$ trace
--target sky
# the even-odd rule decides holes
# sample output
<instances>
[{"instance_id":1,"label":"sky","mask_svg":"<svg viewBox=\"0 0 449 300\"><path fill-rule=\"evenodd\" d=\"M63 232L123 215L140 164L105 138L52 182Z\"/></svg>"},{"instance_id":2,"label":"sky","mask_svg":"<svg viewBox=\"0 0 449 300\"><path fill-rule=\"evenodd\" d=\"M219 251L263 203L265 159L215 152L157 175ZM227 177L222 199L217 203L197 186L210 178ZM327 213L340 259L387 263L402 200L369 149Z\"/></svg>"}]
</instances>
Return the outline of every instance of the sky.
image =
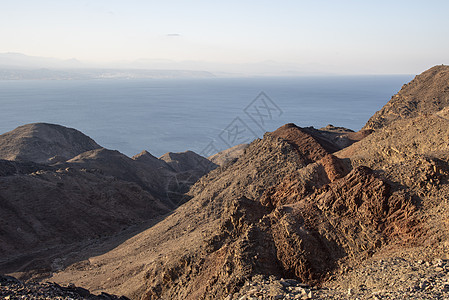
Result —
<instances>
[{"instance_id":1,"label":"sky","mask_svg":"<svg viewBox=\"0 0 449 300\"><path fill-rule=\"evenodd\" d=\"M180 67L213 71L238 72L251 66L260 71L276 69L295 72L359 74L417 74L436 64L449 64L449 1L409 1L287 0L270 1L262 0L231 0L225 1L207 0L168 0L162 1L140 0L63 0L15 0L2 2L0 12L0 53L14 52L28 55L64 59L76 59L88 64L119 66L155 66Z\"/></svg>"}]
</instances>

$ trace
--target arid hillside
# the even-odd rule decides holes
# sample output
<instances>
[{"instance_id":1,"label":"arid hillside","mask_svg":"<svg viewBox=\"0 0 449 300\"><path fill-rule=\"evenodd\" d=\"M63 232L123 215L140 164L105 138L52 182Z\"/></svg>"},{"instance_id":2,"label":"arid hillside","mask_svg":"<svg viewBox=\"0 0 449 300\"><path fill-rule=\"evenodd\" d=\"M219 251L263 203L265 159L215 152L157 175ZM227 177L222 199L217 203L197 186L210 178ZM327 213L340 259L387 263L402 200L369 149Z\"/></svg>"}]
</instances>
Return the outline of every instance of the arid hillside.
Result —
<instances>
[{"instance_id":1,"label":"arid hillside","mask_svg":"<svg viewBox=\"0 0 449 300\"><path fill-rule=\"evenodd\" d=\"M411 82L404 84L401 90L395 95L391 99L382 109L374 114L368 121L363 129L378 129L386 126L397 120L416 117L420 115L431 114L441 110L449 105L449 66L443 65L432 67L432 68L415 77Z\"/></svg>"},{"instance_id":2,"label":"arid hillside","mask_svg":"<svg viewBox=\"0 0 449 300\"><path fill-rule=\"evenodd\" d=\"M129 232L133 227L146 228L161 219L179 205L178 186L172 184L179 178L188 178L189 182L184 182L182 187L186 189L209 170L196 169L196 163L198 159L208 160L192 152L187 158L182 154L171 154L180 156L177 166L181 166L177 171L163 160L156 158L145 151L131 159L119 152L102 148L91 139L78 131L58 125L46 124L31 124L22 126L10 132L0 136L0 157L8 158L0 161L0 273L13 272L26 272L25 277L46 274L53 269L61 267L59 261L71 262L67 255L115 235Z\"/></svg>"},{"instance_id":3,"label":"arid hillside","mask_svg":"<svg viewBox=\"0 0 449 300\"><path fill-rule=\"evenodd\" d=\"M357 132L330 125L322 129L304 128L289 123L244 147L221 153L216 161L219 166L202 177L185 193L178 189L178 195L185 203L154 225L104 251L92 252L90 248L83 249L75 263L61 263L61 267L48 270L46 280L86 287L93 293L105 292L137 299L442 299L449 298L449 231L447 214L449 207L449 106L445 95L449 82L446 76L447 66L437 66L418 76L387 103L383 109L372 117L363 130ZM131 159L122 158L118 153L100 149L87 152L59 165L66 167L69 163L77 173L87 169L103 169L103 174L121 182L131 177L139 188L148 192L159 183L152 186L143 178L154 178L139 164L157 165L168 172L186 172L180 164L186 157L197 158L187 152L181 155L166 154L160 161L145 153ZM30 173L36 166L30 163L7 162L6 179L16 170ZM94 165L90 162L92 154L116 158L112 171L99 160ZM61 262L65 256L52 256L53 260ZM27 272L15 272L15 276L27 276ZM58 164L44 167L56 168Z\"/></svg>"},{"instance_id":4,"label":"arid hillside","mask_svg":"<svg viewBox=\"0 0 449 300\"><path fill-rule=\"evenodd\" d=\"M245 282L258 275L295 278L309 284L321 284L339 264L340 260L347 258L367 257L390 240L409 232L411 224L404 216L413 213L415 207L409 196L394 188L370 169L361 167L351 171L348 165L330 153L341 148L323 136L319 131L288 124L271 133L267 133L262 140L254 141L235 162L218 168L199 180L188 193L193 198L160 223L124 243L109 253L72 265L64 271L54 274L52 280L86 285L94 291L107 290L116 294L124 294L133 298L157 299L161 298L220 299L238 292ZM344 197L335 197L343 192ZM359 225L353 226L354 219Z\"/></svg>"}]
</instances>

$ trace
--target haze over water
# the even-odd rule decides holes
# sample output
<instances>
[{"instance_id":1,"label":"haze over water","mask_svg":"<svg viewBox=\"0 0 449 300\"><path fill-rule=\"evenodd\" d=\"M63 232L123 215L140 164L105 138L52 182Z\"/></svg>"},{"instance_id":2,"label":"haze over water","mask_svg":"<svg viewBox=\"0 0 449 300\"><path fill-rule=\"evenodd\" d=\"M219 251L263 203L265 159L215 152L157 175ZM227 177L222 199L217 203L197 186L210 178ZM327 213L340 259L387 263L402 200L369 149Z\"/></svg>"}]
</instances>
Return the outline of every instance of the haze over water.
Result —
<instances>
[{"instance_id":1,"label":"haze over water","mask_svg":"<svg viewBox=\"0 0 449 300\"><path fill-rule=\"evenodd\" d=\"M22 81L0 81L0 102L1 106L0 133L6 132L26 123L41 122L54 123L75 128L90 136L104 147L118 150L127 155L132 156L145 149L157 157L168 151L175 152L191 150L201 154L212 141L217 151L229 147L223 140L224 130L237 121L259 137L266 131L271 131L284 124L292 122L300 126L324 127L328 124L359 130L374 112L380 109L404 84L412 79L413 75L388 75L384 76L357 76L270 78L237 78L112 80ZM261 127L243 111L258 96L263 91L282 112L275 112ZM240 141L234 140L233 145Z\"/></svg>"}]
</instances>

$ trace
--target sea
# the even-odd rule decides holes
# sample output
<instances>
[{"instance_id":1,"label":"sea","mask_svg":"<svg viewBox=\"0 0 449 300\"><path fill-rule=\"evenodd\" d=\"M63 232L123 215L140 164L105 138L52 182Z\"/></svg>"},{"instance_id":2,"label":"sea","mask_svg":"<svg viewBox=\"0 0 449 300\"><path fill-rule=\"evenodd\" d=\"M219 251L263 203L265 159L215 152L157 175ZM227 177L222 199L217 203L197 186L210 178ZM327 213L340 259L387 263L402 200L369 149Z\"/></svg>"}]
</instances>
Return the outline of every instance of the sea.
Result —
<instances>
[{"instance_id":1,"label":"sea","mask_svg":"<svg viewBox=\"0 0 449 300\"><path fill-rule=\"evenodd\" d=\"M272 131L286 123L294 123L299 126L320 128L330 124L358 131L374 113L383 107L401 87L412 79L413 75L379 75L375 76L334 76L288 77L164 79L106 79L84 80L0 80L0 134L7 132L23 124L41 122L58 124L78 129L92 138L103 147L120 151L130 157L145 150L158 157L167 152L180 152L191 150L206 157L234 145L261 138L265 132Z\"/></svg>"}]
</instances>

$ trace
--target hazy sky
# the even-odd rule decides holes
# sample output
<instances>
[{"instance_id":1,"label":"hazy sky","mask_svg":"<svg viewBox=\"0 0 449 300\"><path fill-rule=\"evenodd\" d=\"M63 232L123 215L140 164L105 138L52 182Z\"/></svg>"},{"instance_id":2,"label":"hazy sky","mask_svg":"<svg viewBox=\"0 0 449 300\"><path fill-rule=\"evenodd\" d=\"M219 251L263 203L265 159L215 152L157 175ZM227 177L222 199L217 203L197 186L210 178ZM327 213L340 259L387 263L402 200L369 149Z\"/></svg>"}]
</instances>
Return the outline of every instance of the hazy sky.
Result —
<instances>
[{"instance_id":1,"label":"hazy sky","mask_svg":"<svg viewBox=\"0 0 449 300\"><path fill-rule=\"evenodd\" d=\"M280 0L276 1L252 0L227 1L171 0L160 1L136 0L91 0L54 0L2 1L0 12L0 53L17 52L35 56L53 57L66 59L73 58L88 62L108 62L119 61L130 62L141 59L164 59L178 61L202 61L228 64L270 62L284 63L298 69L348 73L418 73L435 64L449 64L449 1L370 1Z\"/></svg>"}]
</instances>

